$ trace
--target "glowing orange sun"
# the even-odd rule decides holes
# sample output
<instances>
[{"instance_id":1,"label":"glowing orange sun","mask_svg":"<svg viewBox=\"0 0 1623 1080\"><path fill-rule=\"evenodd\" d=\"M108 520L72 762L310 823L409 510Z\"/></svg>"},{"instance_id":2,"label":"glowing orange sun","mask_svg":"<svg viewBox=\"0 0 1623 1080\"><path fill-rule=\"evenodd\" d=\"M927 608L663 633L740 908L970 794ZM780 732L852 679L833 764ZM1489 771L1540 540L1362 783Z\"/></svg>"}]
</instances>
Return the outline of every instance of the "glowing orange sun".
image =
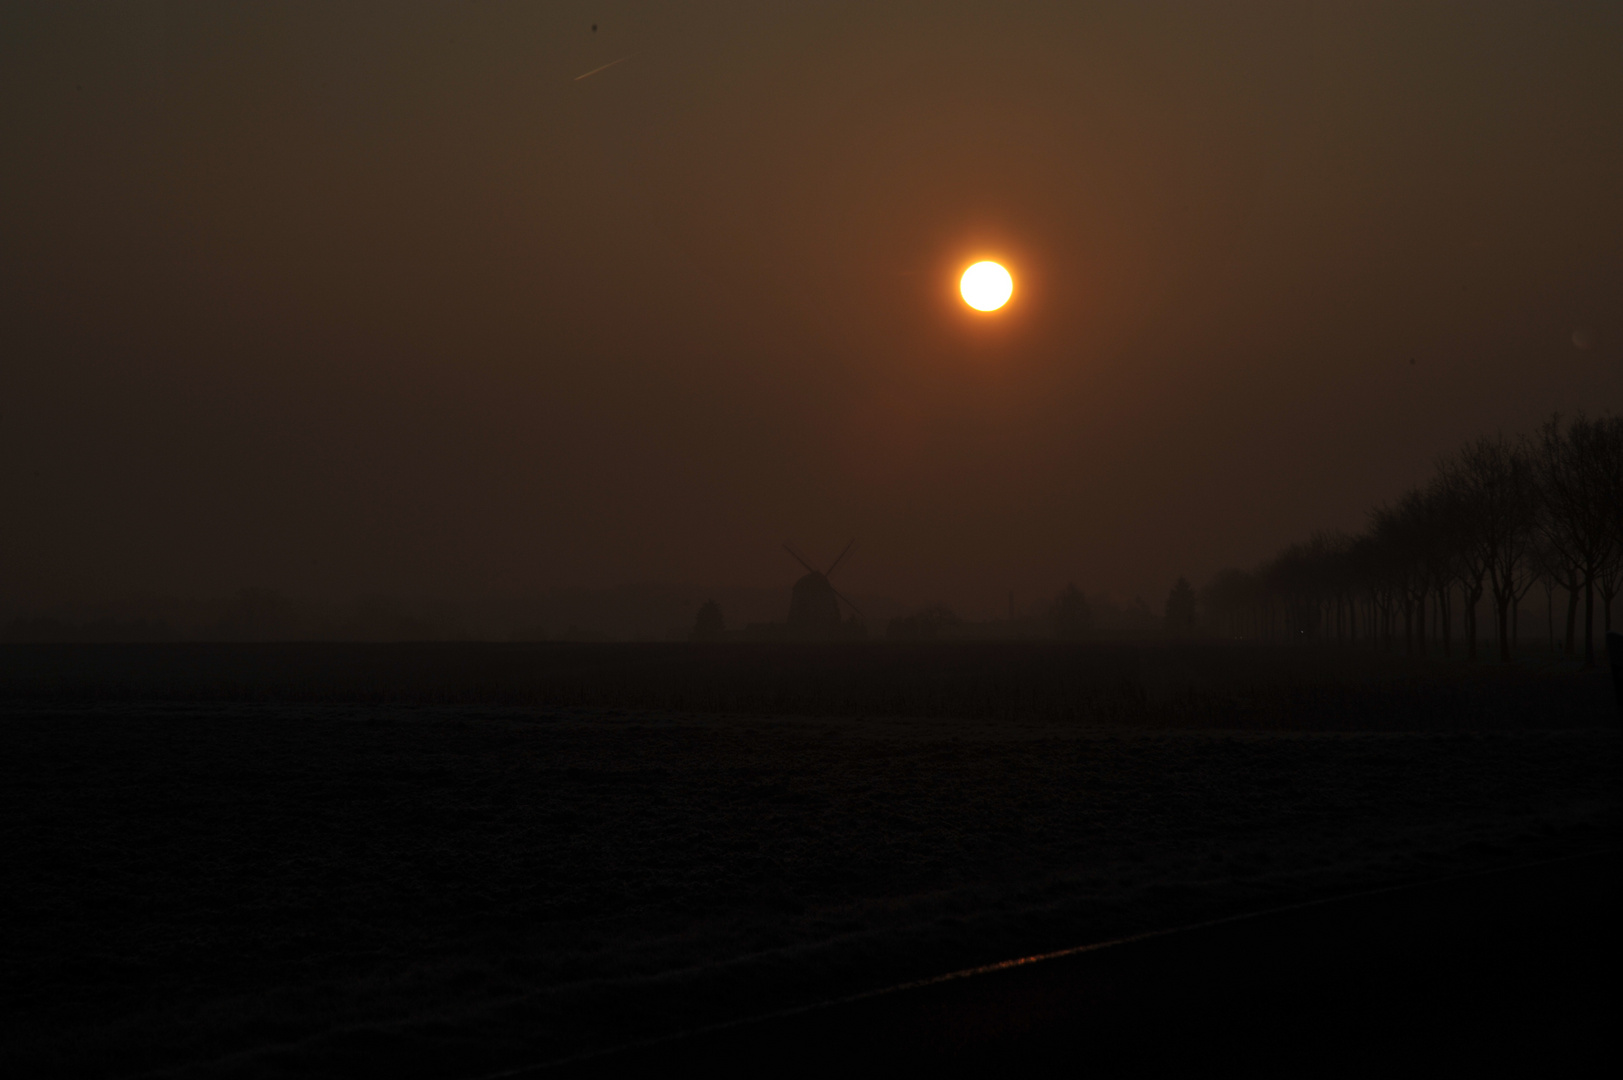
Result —
<instances>
[{"instance_id":1,"label":"glowing orange sun","mask_svg":"<svg viewBox=\"0 0 1623 1080\"><path fill-rule=\"evenodd\" d=\"M960 291L964 300L970 307L987 312L997 310L1007 303L1013 291L1013 280L1008 271L995 261L982 261L974 264L964 271L960 281Z\"/></svg>"}]
</instances>

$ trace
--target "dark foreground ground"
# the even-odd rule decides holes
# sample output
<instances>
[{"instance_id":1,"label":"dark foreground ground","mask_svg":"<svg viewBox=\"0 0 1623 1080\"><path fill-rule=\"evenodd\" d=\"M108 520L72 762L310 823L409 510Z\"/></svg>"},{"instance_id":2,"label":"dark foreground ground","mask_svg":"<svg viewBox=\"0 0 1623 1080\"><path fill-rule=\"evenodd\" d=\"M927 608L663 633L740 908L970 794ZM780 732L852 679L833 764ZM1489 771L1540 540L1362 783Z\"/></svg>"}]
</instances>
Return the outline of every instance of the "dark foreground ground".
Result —
<instances>
[{"instance_id":1,"label":"dark foreground ground","mask_svg":"<svg viewBox=\"0 0 1623 1080\"><path fill-rule=\"evenodd\" d=\"M0 656L0 845L9 863L0 932L0 1066L12 1074L260 1076L388 1071L399 1076L475 1076L520 1068L990 962L1295 902L1617 846L1623 759L1615 720L1591 685L1547 675L1425 678L1408 669L1281 669L1275 684L1217 681L1223 658L1084 657L1094 682L1008 652L970 672L980 686L1026 669L1048 679L1031 717L906 715L908 703L945 701L926 675L938 661L928 653L858 655L862 681L826 657L764 653L809 700L896 700L902 716L733 714L559 703L481 705L466 683L447 703L330 661L325 702L309 690L321 681L273 650L238 653L239 666L281 667L276 679L213 682L213 700L155 701L140 688L174 658L104 653L92 680L82 659L60 662L49 696L15 692L37 667ZM1295 931L1197 963L1124 961L1130 982L1057 996L1135 1003L1111 1029L1130 1030L1156 1007L1187 1018L1206 994L1217 1014L1236 1008L1235 987L1276 985L1225 973L1301 934ZM1146 708L1199 699L1204 678L1208 708L1238 711L1248 692L1269 706L1267 731L1165 730L1166 725L1100 725L1064 715L1062 685ZM1449 960L1398 970L1386 997L1342 990L1336 1007L1375 1015ZM629 689L553 658L552 676L575 693L668 693L654 676ZM1545 685L1561 707L1530 710L1526 726L1504 704ZM1078 1029L1070 1022L1020 1035L1024 1047L1063 1045ZM1359 710L1384 716L1381 732L1340 731ZM773 685L735 652L744 686ZM1602 884L1554 885L1584 904ZM1459 925L1503 920L1491 900ZM729 680L703 670L681 676L725 690ZM1039 1019L1045 1006L1018 1001L1003 1011ZM1573 924L1551 908L1528 925Z\"/></svg>"},{"instance_id":2,"label":"dark foreground ground","mask_svg":"<svg viewBox=\"0 0 1623 1080\"><path fill-rule=\"evenodd\" d=\"M831 1075L858 1067L918 1073L1056 1075L1334 1075L1612 1075L1620 1063L1618 972L1623 965L1623 852L1615 850L1334 898L1114 943L1028 958L747 1022L725 1025L516 1073L517 1077L588 1076L660 1071Z\"/></svg>"}]
</instances>

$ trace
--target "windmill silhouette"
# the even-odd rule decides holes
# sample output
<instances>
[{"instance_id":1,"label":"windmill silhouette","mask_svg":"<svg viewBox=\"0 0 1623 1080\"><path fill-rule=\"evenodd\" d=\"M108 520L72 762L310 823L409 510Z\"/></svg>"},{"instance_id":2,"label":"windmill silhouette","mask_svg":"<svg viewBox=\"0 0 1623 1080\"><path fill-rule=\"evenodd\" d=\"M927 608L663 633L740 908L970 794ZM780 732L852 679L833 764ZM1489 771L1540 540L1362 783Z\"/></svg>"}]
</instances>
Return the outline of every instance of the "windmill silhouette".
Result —
<instances>
[{"instance_id":1,"label":"windmill silhouette","mask_svg":"<svg viewBox=\"0 0 1623 1080\"><path fill-rule=\"evenodd\" d=\"M863 614L852 601L834 588L829 579L854 547L853 539L825 571L820 571L789 544L785 543L784 548L808 572L794 584L787 624L790 633L797 636L833 636L839 634L844 624L840 607L841 601L860 619Z\"/></svg>"}]
</instances>

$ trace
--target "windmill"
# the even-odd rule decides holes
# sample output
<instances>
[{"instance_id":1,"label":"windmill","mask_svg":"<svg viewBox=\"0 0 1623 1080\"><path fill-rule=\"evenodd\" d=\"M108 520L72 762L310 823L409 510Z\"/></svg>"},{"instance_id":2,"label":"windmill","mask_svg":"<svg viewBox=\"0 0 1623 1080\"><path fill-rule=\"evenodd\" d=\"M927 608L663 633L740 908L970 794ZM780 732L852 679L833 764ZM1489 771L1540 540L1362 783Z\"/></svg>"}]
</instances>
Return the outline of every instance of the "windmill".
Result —
<instances>
[{"instance_id":1,"label":"windmill","mask_svg":"<svg viewBox=\"0 0 1623 1080\"><path fill-rule=\"evenodd\" d=\"M825 571L819 571L789 544L785 543L785 550L808 571L793 587L787 625L791 635L838 635L843 625L840 605L842 601L858 618L862 613L853 602L834 588L829 579L835 570L845 559L854 546L853 539Z\"/></svg>"}]
</instances>

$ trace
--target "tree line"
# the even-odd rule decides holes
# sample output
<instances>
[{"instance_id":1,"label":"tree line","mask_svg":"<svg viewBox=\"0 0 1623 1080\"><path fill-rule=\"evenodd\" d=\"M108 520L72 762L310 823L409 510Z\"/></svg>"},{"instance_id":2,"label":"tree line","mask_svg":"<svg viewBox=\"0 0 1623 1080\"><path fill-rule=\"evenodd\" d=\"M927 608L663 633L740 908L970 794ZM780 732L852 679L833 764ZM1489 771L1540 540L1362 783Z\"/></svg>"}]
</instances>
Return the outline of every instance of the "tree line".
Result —
<instances>
[{"instance_id":1,"label":"tree line","mask_svg":"<svg viewBox=\"0 0 1623 1080\"><path fill-rule=\"evenodd\" d=\"M1606 631L1612 630L1612 604L1623 581L1623 417L1565 419L1555 414L1530 435L1481 437L1441 459L1429 481L1370 511L1366 528L1356 535L1324 530L1289 546L1254 570L1226 569L1199 591L1199 622L1225 638L1259 640L1329 641L1395 651L1424 656L1431 650L1476 659L1491 630L1499 660L1509 662L1516 653L1523 601L1535 588L1545 593L1548 638L1570 658L1579 653L1580 622L1584 665L1595 665L1596 608ZM1197 618L1189 597L1176 588L1168 604L1168 629L1195 629ZM1564 603L1564 620L1558 633L1554 615L1557 595Z\"/></svg>"}]
</instances>

